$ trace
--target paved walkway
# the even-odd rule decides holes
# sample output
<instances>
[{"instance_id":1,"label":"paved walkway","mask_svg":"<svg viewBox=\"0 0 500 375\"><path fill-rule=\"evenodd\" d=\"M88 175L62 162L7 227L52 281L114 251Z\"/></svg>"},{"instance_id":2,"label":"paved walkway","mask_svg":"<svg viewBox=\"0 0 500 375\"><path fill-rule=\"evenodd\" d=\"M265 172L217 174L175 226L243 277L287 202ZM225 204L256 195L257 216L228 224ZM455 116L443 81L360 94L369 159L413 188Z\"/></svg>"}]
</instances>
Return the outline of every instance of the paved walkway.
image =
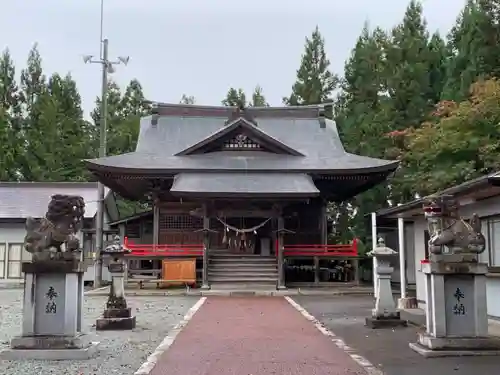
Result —
<instances>
[{"instance_id":1,"label":"paved walkway","mask_svg":"<svg viewBox=\"0 0 500 375\"><path fill-rule=\"evenodd\" d=\"M170 348L162 354L150 375L269 375L273 374L302 375L366 375L365 371L343 351L335 345L283 298L255 297L251 298L223 297L209 297L188 324L180 333Z\"/></svg>"},{"instance_id":2,"label":"paved walkway","mask_svg":"<svg viewBox=\"0 0 500 375\"><path fill-rule=\"evenodd\" d=\"M500 357L455 357L426 359L409 348L409 343L416 341L418 328L414 327L395 329L381 329L373 330L364 326L365 317L370 315L374 303L372 297L350 296L326 297L299 296L292 298L334 333L343 338L346 344L356 349L359 354L383 371L385 375L445 375L498 374L500 367Z\"/></svg>"}]
</instances>

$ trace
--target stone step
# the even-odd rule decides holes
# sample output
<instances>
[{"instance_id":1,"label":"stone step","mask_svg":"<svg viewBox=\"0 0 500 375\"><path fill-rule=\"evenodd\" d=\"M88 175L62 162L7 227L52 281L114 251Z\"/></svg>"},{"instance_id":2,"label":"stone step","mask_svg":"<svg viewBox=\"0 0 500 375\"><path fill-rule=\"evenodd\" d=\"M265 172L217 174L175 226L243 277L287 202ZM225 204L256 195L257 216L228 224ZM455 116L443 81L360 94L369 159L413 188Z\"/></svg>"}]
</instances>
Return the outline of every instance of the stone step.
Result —
<instances>
[{"instance_id":1,"label":"stone step","mask_svg":"<svg viewBox=\"0 0 500 375\"><path fill-rule=\"evenodd\" d=\"M245 262L268 263L272 263L270 262L276 263L276 258L272 257L256 257L255 255L247 256L222 255L212 255L211 257L210 255L210 260L214 261L229 262Z\"/></svg>"},{"instance_id":2,"label":"stone step","mask_svg":"<svg viewBox=\"0 0 500 375\"><path fill-rule=\"evenodd\" d=\"M265 263L260 264L236 263L230 263L225 262L225 263L209 263L209 269L218 270L239 270L243 271L248 270L277 270L277 266L274 262L269 264Z\"/></svg>"},{"instance_id":3,"label":"stone step","mask_svg":"<svg viewBox=\"0 0 500 375\"><path fill-rule=\"evenodd\" d=\"M253 283L255 282L260 283L260 282L265 283L277 283L277 276L271 275L263 275L255 274L253 275L240 276L236 275L209 275L209 281L212 283L216 282L237 283L244 283L248 282Z\"/></svg>"},{"instance_id":4,"label":"stone step","mask_svg":"<svg viewBox=\"0 0 500 375\"><path fill-rule=\"evenodd\" d=\"M277 286L275 282L271 283L244 282L234 283L216 282L210 284L211 290L230 290L235 293L242 291L248 292L257 291L275 291Z\"/></svg>"},{"instance_id":5,"label":"stone step","mask_svg":"<svg viewBox=\"0 0 500 375\"><path fill-rule=\"evenodd\" d=\"M257 277L272 277L277 278L277 270L247 270L243 271L237 270L217 270L209 269L208 273L209 277L228 277L245 278L249 278L249 279Z\"/></svg>"}]
</instances>

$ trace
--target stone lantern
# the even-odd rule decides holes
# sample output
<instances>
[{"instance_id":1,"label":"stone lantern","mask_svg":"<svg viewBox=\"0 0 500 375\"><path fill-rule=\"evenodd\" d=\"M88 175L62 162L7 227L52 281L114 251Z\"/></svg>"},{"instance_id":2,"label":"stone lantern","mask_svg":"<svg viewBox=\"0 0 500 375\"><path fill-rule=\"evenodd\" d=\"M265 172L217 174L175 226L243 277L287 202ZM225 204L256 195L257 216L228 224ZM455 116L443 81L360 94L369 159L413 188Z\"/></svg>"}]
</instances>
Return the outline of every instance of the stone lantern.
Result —
<instances>
[{"instance_id":1,"label":"stone lantern","mask_svg":"<svg viewBox=\"0 0 500 375\"><path fill-rule=\"evenodd\" d=\"M391 258L398 253L386 246L383 239L379 237L377 247L367 254L377 259L377 268L374 270L378 278L376 296L376 300L375 307L372 311L372 316L366 318L366 325L371 328L394 327L407 325L407 321L400 319L400 314L396 307L392 292L391 283L391 276L394 270L390 263Z\"/></svg>"},{"instance_id":2,"label":"stone lantern","mask_svg":"<svg viewBox=\"0 0 500 375\"><path fill-rule=\"evenodd\" d=\"M103 316L96 321L96 330L129 330L135 328L136 324L136 317L132 316L131 309L127 304L125 296L124 285L125 272L127 271L125 255L131 251L124 247L119 236L115 236L112 244L106 247L103 253L104 259L107 264L111 277L111 283L109 295L103 315Z\"/></svg>"}]
</instances>

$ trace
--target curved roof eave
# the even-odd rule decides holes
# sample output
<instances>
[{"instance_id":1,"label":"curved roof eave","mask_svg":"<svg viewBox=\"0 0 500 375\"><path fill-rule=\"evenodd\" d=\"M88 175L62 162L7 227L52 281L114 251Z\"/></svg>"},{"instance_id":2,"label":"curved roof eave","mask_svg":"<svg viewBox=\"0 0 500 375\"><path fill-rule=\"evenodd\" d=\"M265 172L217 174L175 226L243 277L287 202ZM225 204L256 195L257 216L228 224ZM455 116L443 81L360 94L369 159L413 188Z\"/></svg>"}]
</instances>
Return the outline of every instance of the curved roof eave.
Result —
<instances>
[{"instance_id":1,"label":"curved roof eave","mask_svg":"<svg viewBox=\"0 0 500 375\"><path fill-rule=\"evenodd\" d=\"M144 166L123 166L110 164L106 164L97 162L98 158L91 160L85 160L86 166L91 172L100 172L122 174L129 174L138 175L142 174L146 176L167 174L172 175L184 172L225 172L229 173L238 172L242 172L241 168L220 167L208 168L206 166L181 168L177 167L171 168L149 167L145 164ZM399 165L399 161L386 161L386 163L381 163L377 165L365 166L354 168L315 167L295 167L283 169L284 168L271 168L267 167L255 168L248 168L243 170L257 172L272 172L281 171L285 173L306 173L319 174L340 175L342 174L347 175L373 173L390 173L395 171Z\"/></svg>"}]
</instances>

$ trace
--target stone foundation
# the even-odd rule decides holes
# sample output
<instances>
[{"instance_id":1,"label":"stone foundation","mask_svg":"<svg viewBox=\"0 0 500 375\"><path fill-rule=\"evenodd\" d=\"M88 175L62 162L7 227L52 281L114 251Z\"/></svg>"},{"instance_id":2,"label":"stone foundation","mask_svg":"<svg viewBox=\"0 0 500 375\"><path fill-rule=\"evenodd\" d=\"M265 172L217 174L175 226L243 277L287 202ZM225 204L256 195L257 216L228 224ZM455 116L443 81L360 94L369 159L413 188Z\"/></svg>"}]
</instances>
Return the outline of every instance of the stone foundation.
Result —
<instances>
[{"instance_id":1,"label":"stone foundation","mask_svg":"<svg viewBox=\"0 0 500 375\"><path fill-rule=\"evenodd\" d=\"M0 359L6 360L84 360L92 358L96 354L99 342L91 342L89 338L84 334L80 334L76 336L51 336L47 335L39 336L22 336L16 337L11 340L11 348L0 351Z\"/></svg>"},{"instance_id":2,"label":"stone foundation","mask_svg":"<svg viewBox=\"0 0 500 375\"><path fill-rule=\"evenodd\" d=\"M400 319L400 315L398 311L398 313L391 315L393 316L381 317L367 317L365 320L365 325L370 328L375 329L379 328L402 327L406 327L409 323L405 320Z\"/></svg>"},{"instance_id":3,"label":"stone foundation","mask_svg":"<svg viewBox=\"0 0 500 375\"><path fill-rule=\"evenodd\" d=\"M468 337L445 338L431 336L426 333L419 333L417 342L409 344L412 349L425 357L467 356L485 356L500 355L500 339L491 337Z\"/></svg>"},{"instance_id":4,"label":"stone foundation","mask_svg":"<svg viewBox=\"0 0 500 375\"><path fill-rule=\"evenodd\" d=\"M102 318L97 319L96 324L96 330L133 330L136 326L136 317L131 314L131 308L117 309L113 308L109 308L104 311Z\"/></svg>"}]
</instances>

